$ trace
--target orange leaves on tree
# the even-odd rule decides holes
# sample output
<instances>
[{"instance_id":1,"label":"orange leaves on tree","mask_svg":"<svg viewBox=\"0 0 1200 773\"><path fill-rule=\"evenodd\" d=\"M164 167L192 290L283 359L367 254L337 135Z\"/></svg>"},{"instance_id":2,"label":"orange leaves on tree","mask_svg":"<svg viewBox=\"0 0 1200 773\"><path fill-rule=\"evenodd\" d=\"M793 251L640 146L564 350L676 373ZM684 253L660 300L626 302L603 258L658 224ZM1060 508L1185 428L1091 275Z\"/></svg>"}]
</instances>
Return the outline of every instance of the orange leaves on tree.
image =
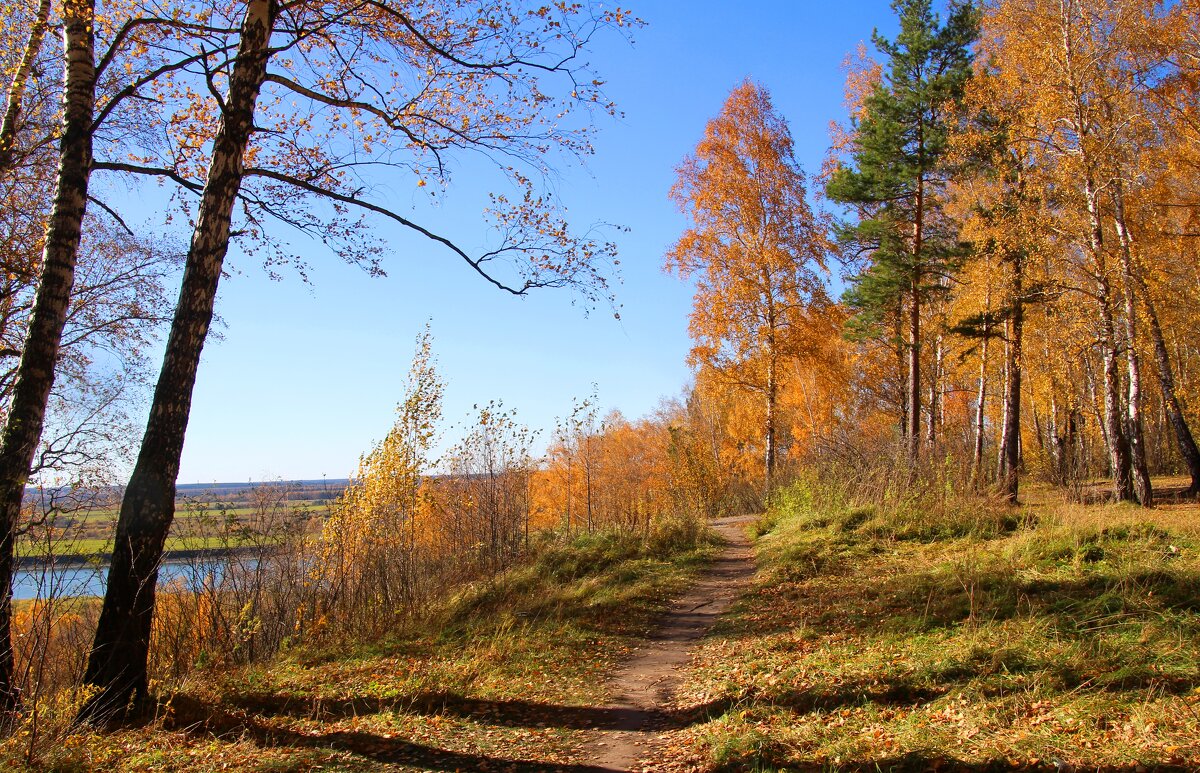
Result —
<instances>
[{"instance_id":1,"label":"orange leaves on tree","mask_svg":"<svg viewBox=\"0 0 1200 773\"><path fill-rule=\"evenodd\" d=\"M694 344L689 361L735 388L762 396L764 414L762 429L765 470L769 479L774 469L778 428L775 415L780 388L786 379L785 364L795 359L819 362L824 340L836 332L827 313L830 305L823 280L828 249L825 225L809 208L804 174L794 158L792 140L785 120L776 114L766 89L748 80L731 93L719 115L710 121L696 151L681 163L670 195L693 222L667 254L667 269L695 282L696 292L689 327Z\"/></svg>"}]
</instances>

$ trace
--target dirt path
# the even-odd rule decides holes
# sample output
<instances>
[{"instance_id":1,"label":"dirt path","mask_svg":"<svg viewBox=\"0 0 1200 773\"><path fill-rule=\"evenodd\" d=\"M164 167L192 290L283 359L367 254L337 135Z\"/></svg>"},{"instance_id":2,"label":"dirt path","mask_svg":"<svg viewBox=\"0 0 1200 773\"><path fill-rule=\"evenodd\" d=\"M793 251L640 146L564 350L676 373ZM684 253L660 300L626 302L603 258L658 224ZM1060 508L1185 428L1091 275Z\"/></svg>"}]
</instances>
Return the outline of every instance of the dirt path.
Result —
<instances>
[{"instance_id":1,"label":"dirt path","mask_svg":"<svg viewBox=\"0 0 1200 773\"><path fill-rule=\"evenodd\" d=\"M687 662L693 646L742 593L754 572L753 557L745 528L751 516L717 519L713 525L729 544L685 596L675 602L664 616L658 629L625 665L609 679L610 702L603 708L613 719L612 724L584 749L584 760L600 769L615 771L637 771L637 761L646 756L660 732L670 726L671 718L664 710L679 679L678 669Z\"/></svg>"}]
</instances>

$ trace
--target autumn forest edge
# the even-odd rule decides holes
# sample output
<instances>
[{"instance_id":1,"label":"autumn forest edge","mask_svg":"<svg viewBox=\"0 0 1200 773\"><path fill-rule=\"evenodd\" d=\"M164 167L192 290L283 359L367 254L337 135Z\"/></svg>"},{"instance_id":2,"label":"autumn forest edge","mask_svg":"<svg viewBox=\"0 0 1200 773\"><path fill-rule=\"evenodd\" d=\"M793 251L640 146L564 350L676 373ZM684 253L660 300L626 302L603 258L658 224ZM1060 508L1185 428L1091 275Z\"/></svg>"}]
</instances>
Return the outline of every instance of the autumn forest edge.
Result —
<instances>
[{"instance_id":1,"label":"autumn forest edge","mask_svg":"<svg viewBox=\"0 0 1200 773\"><path fill-rule=\"evenodd\" d=\"M191 512L177 503L176 484L193 394L231 243L273 272L306 271L290 239L313 239L371 274L388 269L379 222L415 234L500 294L570 293L599 319L619 308L619 254L608 232L570 222L554 197L553 163L574 164L592 154L591 135L620 112L585 56L600 36L629 36L644 23L632 11L595 4L268 0L161 7L132 0L11 3L0 15L7 91L0 146L4 272L0 316L4 425L0 446L0 695L11 728L27 728L30 707L65 700L73 722L118 725L154 713L156 689L203 663L254 664L298 648L377 640L393 628L430 617L452 590L506 572L552 535L612 530L695 541L706 518L767 510L801 489L835 482L850 501L972 503L1019 515L1029 486L1057 502L1135 508L1193 502L1200 493L1200 353L1192 340L1200 292L1200 7L1190 0L989 0L973 3L896 0L897 35L876 34L845 61L847 121L832 124L825 164L804 170L767 84L748 79L735 88L677 171L668 195L690 224L662 255L662 269L693 287L689 386L645 418L599 413L597 395L577 395L541 436L489 395L445 454L436 321L416 335L415 353L391 431L363 456L350 487L324 511L297 510L266 492L248 517ZM111 570L103 599L14 606L11 583L29 543L53 541L96 508L112 508ZM371 184L382 171L436 189L453 185L448 169L460 154L493 161L507 186L480 215L493 237L484 250L418 222ZM161 560L182 525L201 523L228 548L256 551L253 584L208 596L156 587ZM153 181L172 190L162 215L187 226L183 249L130 228L111 195L113 181ZM96 503L112 469L129 470L119 502ZM162 341L162 367L146 354Z\"/></svg>"}]
</instances>

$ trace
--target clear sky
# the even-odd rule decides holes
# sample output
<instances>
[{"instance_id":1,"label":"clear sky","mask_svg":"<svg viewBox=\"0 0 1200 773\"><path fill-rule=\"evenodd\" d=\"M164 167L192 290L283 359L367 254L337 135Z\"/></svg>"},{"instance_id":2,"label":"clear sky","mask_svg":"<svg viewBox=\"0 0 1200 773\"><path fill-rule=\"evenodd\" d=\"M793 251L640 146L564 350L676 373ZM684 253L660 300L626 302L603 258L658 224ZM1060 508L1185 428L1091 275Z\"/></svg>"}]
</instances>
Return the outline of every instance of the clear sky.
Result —
<instances>
[{"instance_id":1,"label":"clear sky","mask_svg":"<svg viewBox=\"0 0 1200 773\"><path fill-rule=\"evenodd\" d=\"M631 46L610 35L589 56L625 116L614 120L600 119L595 154L584 169L562 167L558 189L580 226L599 220L628 226L630 232L616 234L622 266L621 321L602 308L585 317L569 291L549 290L520 300L489 287L445 250L384 228L390 247L382 280L342 264L319 245L305 247L313 270L309 286L293 275L272 282L251 258L230 255L234 273L223 282L218 302L224 337L206 344L181 469L180 483L347 477L359 457L390 428L418 331L430 319L441 373L448 383L444 409L449 424L465 422L474 404L499 398L528 426L548 429L595 385L602 406L635 418L652 410L664 396L678 395L690 376L685 361L691 288L661 271L663 253L687 224L667 197L677 163L690 152L732 88L749 76L765 85L791 126L799 160L809 173L818 169L828 143L828 122L844 117L842 60L877 27L889 33L895 27L887 0L744 0L740 3L691 0L631 0L625 5L647 22ZM441 207L430 212L414 199L414 213L465 244L477 244L484 237L470 164L457 169ZM391 191L402 200L412 192Z\"/></svg>"}]
</instances>

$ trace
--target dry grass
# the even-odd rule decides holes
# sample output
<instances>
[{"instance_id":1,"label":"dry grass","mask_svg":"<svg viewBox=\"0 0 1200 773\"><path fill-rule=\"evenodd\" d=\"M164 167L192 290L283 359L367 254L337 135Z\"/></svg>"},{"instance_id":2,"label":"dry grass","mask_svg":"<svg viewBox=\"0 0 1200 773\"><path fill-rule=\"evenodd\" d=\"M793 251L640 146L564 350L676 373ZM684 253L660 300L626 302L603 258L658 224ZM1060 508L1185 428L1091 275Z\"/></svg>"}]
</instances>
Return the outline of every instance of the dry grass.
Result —
<instances>
[{"instance_id":1,"label":"dry grass","mask_svg":"<svg viewBox=\"0 0 1200 773\"><path fill-rule=\"evenodd\" d=\"M681 522L640 534L611 531L548 539L524 560L499 576L465 587L429 619L374 643L294 650L272 662L248 667L196 670L171 686L156 719L145 727L109 733L87 730L62 732L79 698L63 699L43 721L58 738L30 759L27 730L18 730L0 748L0 763L16 769L147 771L270 770L503 770L514 760L541 760L548 770L567 763L596 717L588 708L601 696L604 674L647 631L655 616L706 562L715 547L710 533Z\"/></svg>"},{"instance_id":2,"label":"dry grass","mask_svg":"<svg viewBox=\"0 0 1200 773\"><path fill-rule=\"evenodd\" d=\"M697 654L678 709L698 711L702 721L676 733L656 769L728 770L1125 769L1199 769L1200 760L1200 506L1173 504L1150 512L1125 505L1070 505L1042 490L1027 492L1027 505L1015 510L987 500L942 493L923 513L923 496L889 509L878 497L856 501L838 488L806 485L788 492L761 525L759 583L735 614ZM950 514L949 523L939 525L929 511Z\"/></svg>"}]
</instances>

